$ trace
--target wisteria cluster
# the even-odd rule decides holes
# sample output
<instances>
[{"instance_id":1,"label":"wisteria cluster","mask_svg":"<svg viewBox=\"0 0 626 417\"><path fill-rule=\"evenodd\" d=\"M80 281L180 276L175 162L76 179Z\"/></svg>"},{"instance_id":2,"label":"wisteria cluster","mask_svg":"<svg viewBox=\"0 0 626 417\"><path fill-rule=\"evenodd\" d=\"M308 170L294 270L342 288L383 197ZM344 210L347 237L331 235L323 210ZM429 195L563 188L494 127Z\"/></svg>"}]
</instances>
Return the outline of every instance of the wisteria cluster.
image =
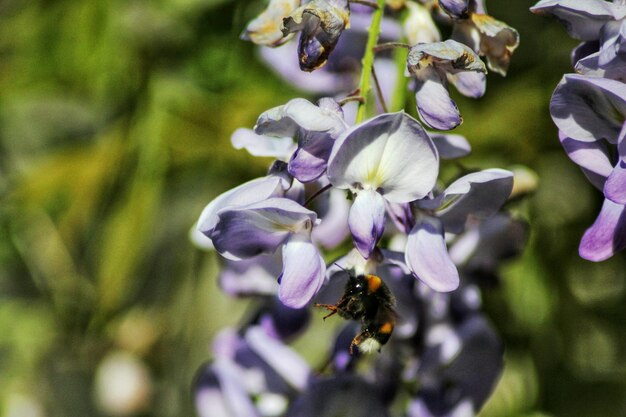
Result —
<instances>
[{"instance_id":1,"label":"wisteria cluster","mask_svg":"<svg viewBox=\"0 0 626 417\"><path fill-rule=\"evenodd\" d=\"M519 36L514 29L486 14L482 0L397 1L379 2L336 0L272 0L262 14L248 24L242 37L264 46L293 52L290 56L268 59L281 72L310 91L344 92L344 97L322 97L314 103L300 97L261 113L253 129L241 128L232 134L232 145L253 155L275 158L267 174L221 194L205 207L198 221L194 240L206 247L213 248L226 259L220 277L221 287L230 295L255 297L261 303L253 315L237 329L225 329L213 343L213 360L200 371L195 387L197 408L200 416L237 417L272 416L387 416L400 410L407 416L473 416L487 399L502 368L502 344L481 312L480 286L494 277L500 261L520 251L525 239L524 224L499 211L513 192L513 173L504 169L464 170L446 187L439 177L440 162L467 156L472 148L463 136L425 130L452 130L463 120L447 89L450 82L464 96L477 98L485 94L487 69L505 75ZM326 364L315 370L286 344L306 329L312 304L322 305L348 318L331 346ZM401 71L413 80L409 86L415 93L419 121L403 111L388 112L386 103L399 91ZM355 277L371 277L361 301L363 306L338 307ZM375 84L380 113L367 119L370 80ZM409 50L398 72L385 52L393 48ZM374 350L380 351L368 369L363 338L377 339ZM452 26L451 38L442 42L435 20ZM290 39L300 31L298 45L289 50ZM393 70L375 72L389 64ZM354 36L342 45L342 38Z\"/></svg>"},{"instance_id":2,"label":"wisteria cluster","mask_svg":"<svg viewBox=\"0 0 626 417\"><path fill-rule=\"evenodd\" d=\"M552 118L559 130L559 138L570 159L579 165L591 183L603 193L605 199L599 215L594 223L583 235L579 249L581 257L593 261L604 261L626 247L626 138L626 24L626 2L622 0L607 1L601 0L542 0L530 9L535 13L552 15L565 24L569 35L582 42L572 51L571 58L576 73L565 75L553 94L550 107Z\"/></svg>"}]
</instances>

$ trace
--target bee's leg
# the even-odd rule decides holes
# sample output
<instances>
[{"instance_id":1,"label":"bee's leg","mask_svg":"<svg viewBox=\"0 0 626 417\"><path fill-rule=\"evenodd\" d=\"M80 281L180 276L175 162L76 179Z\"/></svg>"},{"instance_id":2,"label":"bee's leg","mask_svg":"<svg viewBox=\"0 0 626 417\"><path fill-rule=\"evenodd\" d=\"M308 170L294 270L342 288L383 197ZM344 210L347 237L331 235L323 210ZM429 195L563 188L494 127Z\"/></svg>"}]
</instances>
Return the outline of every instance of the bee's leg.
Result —
<instances>
[{"instance_id":1,"label":"bee's leg","mask_svg":"<svg viewBox=\"0 0 626 417\"><path fill-rule=\"evenodd\" d=\"M315 303L315 307L321 307L325 308L331 312L322 318L324 320L338 312L338 309L336 305L324 304Z\"/></svg>"},{"instance_id":2,"label":"bee's leg","mask_svg":"<svg viewBox=\"0 0 626 417\"><path fill-rule=\"evenodd\" d=\"M363 330L358 334L354 337L350 345L349 350L350 355L353 355L354 351L354 346L358 346L364 339L368 337L369 333L368 334L367 330Z\"/></svg>"}]
</instances>

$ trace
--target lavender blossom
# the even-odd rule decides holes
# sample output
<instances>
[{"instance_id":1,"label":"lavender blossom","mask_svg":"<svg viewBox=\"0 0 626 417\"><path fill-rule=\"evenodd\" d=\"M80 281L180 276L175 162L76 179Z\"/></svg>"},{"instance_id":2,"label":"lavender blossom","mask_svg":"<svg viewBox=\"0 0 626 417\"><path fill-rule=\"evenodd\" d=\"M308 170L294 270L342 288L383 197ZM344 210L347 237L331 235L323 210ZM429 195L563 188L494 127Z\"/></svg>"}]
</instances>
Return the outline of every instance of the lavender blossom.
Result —
<instances>
[{"instance_id":1,"label":"lavender blossom","mask_svg":"<svg viewBox=\"0 0 626 417\"><path fill-rule=\"evenodd\" d=\"M288 167L289 173L303 183L314 181L322 175L326 170L328 159L335 140L348 127L343 118L343 113L340 106L333 99L325 98L319 100L317 106L304 99L293 99L286 104L269 110L260 115L254 130L259 135L276 137L283 141L285 137L295 138L298 145L289 158ZM284 145L280 149L285 149Z\"/></svg>"},{"instance_id":2,"label":"lavender blossom","mask_svg":"<svg viewBox=\"0 0 626 417\"><path fill-rule=\"evenodd\" d=\"M337 188L350 190L356 196L349 214L348 222L357 248L365 258L369 257L383 232L385 215L385 201L397 203L406 203L423 197L433 188L438 172L438 156L433 143L419 123L404 112L380 115L343 133L334 145L328 164L328 176L331 183Z\"/></svg>"},{"instance_id":3,"label":"lavender blossom","mask_svg":"<svg viewBox=\"0 0 626 417\"><path fill-rule=\"evenodd\" d=\"M456 289L460 283L457 269L447 251L444 232L458 234L464 231L468 218L487 218L496 213L510 195L513 184L512 172L498 169L491 169L467 175L454 182L442 193L435 198L416 202L419 219L410 231L406 248L406 263L417 278L436 291L448 292Z\"/></svg>"},{"instance_id":4,"label":"lavender blossom","mask_svg":"<svg viewBox=\"0 0 626 417\"><path fill-rule=\"evenodd\" d=\"M555 91L551 103L551 112L553 120L561 132L561 141L570 158L582 167L595 185L602 189L606 200L596 221L587 231L583 237L580 247L580 255L588 260L601 261L610 257L616 252L626 247L626 239L624 232L626 228L626 218L623 214L626 201L625 189L626 149L623 138L625 134L624 123L626 119L626 84L616 80L576 75L565 75ZM608 149L616 146L617 156L613 162Z\"/></svg>"},{"instance_id":5,"label":"lavender blossom","mask_svg":"<svg viewBox=\"0 0 626 417\"><path fill-rule=\"evenodd\" d=\"M626 134L626 90L624 66L624 44L626 5L621 1L609 2L602 0L581 1L577 0L542 0L530 9L535 13L552 15L565 23L568 34L584 42L571 53L579 74L565 75L553 94L550 107L551 117L559 129L559 138L570 159L580 166L592 184L603 192L605 199L599 215L594 223L583 235L579 249L581 257L593 261L604 261L626 247L626 145L623 138Z\"/></svg>"},{"instance_id":6,"label":"lavender blossom","mask_svg":"<svg viewBox=\"0 0 626 417\"><path fill-rule=\"evenodd\" d=\"M407 61L408 72L415 76L415 82L417 109L421 119L430 127L440 130L449 130L459 125L462 120L456 105L449 95L447 88L447 82L449 81L456 85L464 85L458 90L466 95L477 97L484 93L483 83L471 83L466 80L464 84L457 76L463 73L486 73L485 66L477 55L468 47L453 40L448 40L444 42L414 45L410 50Z\"/></svg>"}]
</instances>

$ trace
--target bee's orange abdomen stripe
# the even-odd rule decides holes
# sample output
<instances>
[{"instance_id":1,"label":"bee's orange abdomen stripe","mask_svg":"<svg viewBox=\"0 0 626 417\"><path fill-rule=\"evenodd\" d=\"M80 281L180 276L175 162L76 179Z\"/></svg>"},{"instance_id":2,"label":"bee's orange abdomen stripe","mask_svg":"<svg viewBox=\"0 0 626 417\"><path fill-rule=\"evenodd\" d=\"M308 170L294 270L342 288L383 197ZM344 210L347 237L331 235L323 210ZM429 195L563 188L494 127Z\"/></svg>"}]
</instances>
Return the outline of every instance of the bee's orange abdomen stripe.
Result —
<instances>
[{"instance_id":1,"label":"bee's orange abdomen stripe","mask_svg":"<svg viewBox=\"0 0 626 417\"><path fill-rule=\"evenodd\" d=\"M389 322L386 322L380 327L379 332L383 334L390 334L393 330L394 326L393 323Z\"/></svg>"},{"instance_id":2,"label":"bee's orange abdomen stripe","mask_svg":"<svg viewBox=\"0 0 626 417\"><path fill-rule=\"evenodd\" d=\"M366 277L368 285L368 292L371 293L375 293L380 287L382 283L382 281L378 276L372 275L366 275Z\"/></svg>"}]
</instances>

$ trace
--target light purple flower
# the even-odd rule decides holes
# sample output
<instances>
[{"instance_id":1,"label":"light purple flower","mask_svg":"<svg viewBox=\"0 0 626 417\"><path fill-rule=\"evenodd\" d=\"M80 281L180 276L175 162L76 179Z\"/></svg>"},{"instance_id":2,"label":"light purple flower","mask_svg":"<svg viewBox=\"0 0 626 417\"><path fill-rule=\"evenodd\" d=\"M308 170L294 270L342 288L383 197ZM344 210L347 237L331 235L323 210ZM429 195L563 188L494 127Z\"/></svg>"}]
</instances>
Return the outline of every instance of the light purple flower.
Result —
<instances>
[{"instance_id":1,"label":"light purple flower","mask_svg":"<svg viewBox=\"0 0 626 417\"><path fill-rule=\"evenodd\" d=\"M457 234L463 232L469 218L482 219L492 216L506 201L511 192L513 184L513 176L511 172L499 169L489 169L464 176L451 184L443 193L432 199L424 199L415 203L421 213L419 218L409 234L405 251L406 263L417 278L436 291L446 292L455 290L459 284L458 271L447 250L444 232Z\"/></svg>"},{"instance_id":2,"label":"light purple flower","mask_svg":"<svg viewBox=\"0 0 626 417\"><path fill-rule=\"evenodd\" d=\"M320 99L317 106L304 99L297 98L291 100L286 104L270 109L259 116L254 130L256 134L275 137L282 141L286 137L294 138L299 145L289 158L288 167L289 173L303 183L314 181L322 175L326 170L328 158L335 140L347 127L343 119L343 114L341 108L333 99L327 98ZM281 144L278 150L291 149Z\"/></svg>"},{"instance_id":3,"label":"light purple flower","mask_svg":"<svg viewBox=\"0 0 626 417\"><path fill-rule=\"evenodd\" d=\"M278 252L272 255L263 254L243 260L226 260L223 264L218 278L220 287L226 294L239 297L243 296L260 295L273 295L277 293L278 286L276 277L280 275L281 269L282 253Z\"/></svg>"},{"instance_id":4,"label":"light purple flower","mask_svg":"<svg viewBox=\"0 0 626 417\"><path fill-rule=\"evenodd\" d=\"M438 156L434 145L428 135L417 121L404 112L380 115L350 129L342 134L333 147L328 166L328 178L335 187L349 190L356 195L348 220L355 244L364 257L369 257L382 234L384 227L385 200L394 203L406 203L424 197L434 186L438 173Z\"/></svg>"},{"instance_id":5,"label":"light purple flower","mask_svg":"<svg viewBox=\"0 0 626 417\"><path fill-rule=\"evenodd\" d=\"M270 171L270 175L252 180L234 188L222 194L209 203L203 210L197 223L196 230L201 233L208 238L217 223L219 211L226 208L243 206L273 197L283 196L291 184L291 179L286 172L286 167L281 163L275 163ZM201 242L203 246L210 247L208 243Z\"/></svg>"},{"instance_id":6,"label":"light purple flower","mask_svg":"<svg viewBox=\"0 0 626 417\"><path fill-rule=\"evenodd\" d=\"M604 182L603 178L609 177L602 186L605 196L616 204L626 204L626 194L623 189L626 184L626 144L624 140L626 133L626 84L618 81L570 74L565 75L553 94L550 108L553 121L561 131L561 142L572 159L582 167L587 174L592 173L591 179L597 187ZM603 141L617 146L617 162L611 164L609 151ZM608 173L608 165L613 167Z\"/></svg>"},{"instance_id":7,"label":"light purple flower","mask_svg":"<svg viewBox=\"0 0 626 417\"><path fill-rule=\"evenodd\" d=\"M569 34L573 38L585 41L599 40L601 36L601 32L606 23L617 20L623 19L626 15L626 5L618 3L613 3L603 0L542 0L529 9L534 13L541 14L549 14L554 16L560 21L564 23Z\"/></svg>"},{"instance_id":8,"label":"light purple flower","mask_svg":"<svg viewBox=\"0 0 626 417\"><path fill-rule=\"evenodd\" d=\"M419 371L422 384L418 393L419 402L423 406L420 410L426 414L408 414L412 416L428 416L439 417L475 415L489 396L502 370L503 364L503 345L485 318L478 314L471 314L458 324L439 323L429 326L426 331L426 344Z\"/></svg>"},{"instance_id":9,"label":"light purple flower","mask_svg":"<svg viewBox=\"0 0 626 417\"><path fill-rule=\"evenodd\" d=\"M616 144L626 116L626 84L617 81L602 78L588 77L572 74L566 74L556 89L551 100L550 111L554 122L564 135L575 140L589 142L603 139L612 144Z\"/></svg>"},{"instance_id":10,"label":"light purple flower","mask_svg":"<svg viewBox=\"0 0 626 417\"><path fill-rule=\"evenodd\" d=\"M328 249L334 248L346 239L350 234L350 230L348 224L348 218L350 207L349 201L347 199L344 191L333 188L324 196L317 197L316 205L318 214L321 219L321 223L313 229L312 235L313 241Z\"/></svg>"},{"instance_id":11,"label":"light purple flower","mask_svg":"<svg viewBox=\"0 0 626 417\"><path fill-rule=\"evenodd\" d=\"M617 204L606 198L600 212L596 220L592 226L586 230L581 240L579 250L580 256L588 260L597 262L605 260L611 257L617 252L626 248L626 205L622 204Z\"/></svg>"},{"instance_id":12,"label":"light purple flower","mask_svg":"<svg viewBox=\"0 0 626 417\"><path fill-rule=\"evenodd\" d=\"M264 253L272 253L282 246L283 270L279 279L278 297L287 307L300 308L307 304L322 285L325 274L325 264L319 253L311 241L311 230L317 219L315 213L286 198L271 198L244 206L221 209L217 214L218 219L214 227L208 234L219 253L230 259L240 259L252 257Z\"/></svg>"},{"instance_id":13,"label":"light purple flower","mask_svg":"<svg viewBox=\"0 0 626 417\"><path fill-rule=\"evenodd\" d=\"M407 66L409 73L415 76L416 101L418 112L422 121L430 127L439 130L451 130L460 124L462 120L458 108L450 96L447 87L448 80L456 85L461 82L463 86L458 90L463 94L474 96L484 93L484 88L481 82L473 83L465 78L458 78L461 73L486 73L485 66L478 56L469 47L453 40L442 42L423 44L418 44L410 48L407 60Z\"/></svg>"},{"instance_id":14,"label":"light purple flower","mask_svg":"<svg viewBox=\"0 0 626 417\"><path fill-rule=\"evenodd\" d=\"M428 132L437 149L440 159L454 159L463 157L469 155L471 151L471 146L465 137L455 134L444 134L433 132Z\"/></svg>"},{"instance_id":15,"label":"light purple flower","mask_svg":"<svg viewBox=\"0 0 626 417\"><path fill-rule=\"evenodd\" d=\"M218 334L213 343L214 360L200 370L194 384L194 392L198 414L202 417L254 417L266 415L264 399L274 400L274 408L279 405L282 413L287 406L290 395L295 391L301 391L307 388L311 374L310 367L299 355L281 342L267 334L261 326L250 326L239 333L233 329L225 329Z\"/></svg>"},{"instance_id":16,"label":"light purple flower","mask_svg":"<svg viewBox=\"0 0 626 417\"><path fill-rule=\"evenodd\" d=\"M539 14L552 14L564 23L569 34L573 37L585 41L573 52L573 59L577 72L584 75L607 78L624 81L626 77L626 46L624 39L626 32L626 4L618 2L611 3L603 0L577 0L560 1L553 0L549 1L540 1L530 10Z\"/></svg>"}]
</instances>

